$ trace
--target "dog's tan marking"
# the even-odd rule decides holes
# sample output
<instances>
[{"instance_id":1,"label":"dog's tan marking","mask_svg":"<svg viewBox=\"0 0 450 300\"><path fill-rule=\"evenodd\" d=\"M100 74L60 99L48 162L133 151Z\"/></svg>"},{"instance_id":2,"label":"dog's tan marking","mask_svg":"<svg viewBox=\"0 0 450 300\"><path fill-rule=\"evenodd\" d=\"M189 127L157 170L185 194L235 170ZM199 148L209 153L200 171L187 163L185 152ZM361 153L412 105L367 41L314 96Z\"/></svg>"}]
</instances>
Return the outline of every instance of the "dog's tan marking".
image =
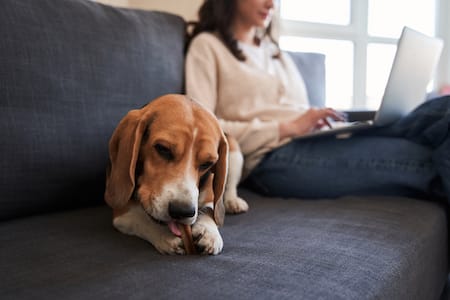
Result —
<instances>
[{"instance_id":1,"label":"dog's tan marking","mask_svg":"<svg viewBox=\"0 0 450 300\"><path fill-rule=\"evenodd\" d=\"M179 246L182 240L171 231L174 227L161 225L176 222L183 224L193 224L193 235L197 236L198 244L209 254L218 254L222 250L223 242L217 227L223 224L225 210L222 197L224 192L228 166L228 144L216 118L194 101L188 101L183 95L166 95L155 100L139 110L132 110L123 118L114 132L109 144L111 167L107 175L105 200L114 210L114 226L124 233L138 236L149 241L162 253L181 253ZM199 181L208 172L214 175L199 191ZM213 220L210 215L198 213L203 205L213 207Z\"/></svg>"}]
</instances>

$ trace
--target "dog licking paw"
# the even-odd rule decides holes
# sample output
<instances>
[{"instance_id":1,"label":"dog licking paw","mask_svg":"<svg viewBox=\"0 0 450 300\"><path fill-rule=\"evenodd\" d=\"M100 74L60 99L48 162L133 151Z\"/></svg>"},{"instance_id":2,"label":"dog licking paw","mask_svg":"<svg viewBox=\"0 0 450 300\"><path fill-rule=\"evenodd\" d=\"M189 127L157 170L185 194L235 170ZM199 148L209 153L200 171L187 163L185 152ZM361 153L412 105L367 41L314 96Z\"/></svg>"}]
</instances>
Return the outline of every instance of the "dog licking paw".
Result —
<instances>
[{"instance_id":1,"label":"dog licking paw","mask_svg":"<svg viewBox=\"0 0 450 300\"><path fill-rule=\"evenodd\" d=\"M183 255L186 253L184 248L183 245L182 239L180 237L172 235L173 234L168 234L167 236L163 236L158 240L153 243L154 247L162 254L175 255Z\"/></svg>"},{"instance_id":2,"label":"dog licking paw","mask_svg":"<svg viewBox=\"0 0 450 300\"><path fill-rule=\"evenodd\" d=\"M166 95L152 101L140 109L132 110L120 121L109 142L109 151L110 161L106 176L105 200L113 210L113 225L123 233L136 236L148 241L162 254L186 254L185 246L182 240L182 235L176 224L193 224L192 229L193 237L200 253L217 255L222 251L223 241L218 229L223 223L225 212L223 197L228 169L228 158L229 148L227 139L216 117L200 104L183 95ZM207 214L200 211L206 208L212 209L212 213ZM239 174L232 173L234 178L239 178Z\"/></svg>"},{"instance_id":3,"label":"dog licking paw","mask_svg":"<svg viewBox=\"0 0 450 300\"><path fill-rule=\"evenodd\" d=\"M223 240L216 225L213 220L209 216L205 215L200 215L197 222L192 226L192 233L195 245L198 253L200 254L217 255L222 251L223 247Z\"/></svg>"}]
</instances>

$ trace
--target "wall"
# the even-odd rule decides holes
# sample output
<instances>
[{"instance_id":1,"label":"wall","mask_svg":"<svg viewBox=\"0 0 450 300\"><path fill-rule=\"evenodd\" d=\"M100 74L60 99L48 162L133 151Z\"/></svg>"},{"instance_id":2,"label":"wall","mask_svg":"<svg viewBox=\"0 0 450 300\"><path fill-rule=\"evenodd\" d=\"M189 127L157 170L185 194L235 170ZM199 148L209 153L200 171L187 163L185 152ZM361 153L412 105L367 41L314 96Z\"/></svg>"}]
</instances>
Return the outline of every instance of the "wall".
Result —
<instances>
[{"instance_id":1,"label":"wall","mask_svg":"<svg viewBox=\"0 0 450 300\"><path fill-rule=\"evenodd\" d=\"M97 0L97 2L124 7L158 10L169 12L180 15L187 20L195 20L197 17L197 12L203 0ZM443 37L446 43L446 47L441 59L441 63L438 72L438 85L441 85L445 83L450 83L450 21L447 16L447 11L450 11L450 4L446 1L441 1L443 7L439 7L440 14L440 18L439 22L445 24L440 28L445 28L443 32L440 32L440 36ZM277 36L278 28L275 28L275 36Z\"/></svg>"},{"instance_id":2,"label":"wall","mask_svg":"<svg viewBox=\"0 0 450 300\"><path fill-rule=\"evenodd\" d=\"M197 13L198 9L203 1L201 0L167 0L163 1L159 0L128 0L130 7L146 9L160 10L169 12L177 14L183 16L187 20L193 20L197 18Z\"/></svg>"},{"instance_id":3,"label":"wall","mask_svg":"<svg viewBox=\"0 0 450 300\"><path fill-rule=\"evenodd\" d=\"M126 7L128 6L128 0L97 0L96 2L107 4L115 6Z\"/></svg>"},{"instance_id":4,"label":"wall","mask_svg":"<svg viewBox=\"0 0 450 300\"><path fill-rule=\"evenodd\" d=\"M180 15L187 20L195 20L197 17L197 11L203 1L204 0L141 0L98 0L97 2L114 5L117 6L134 8L165 11Z\"/></svg>"},{"instance_id":5,"label":"wall","mask_svg":"<svg viewBox=\"0 0 450 300\"><path fill-rule=\"evenodd\" d=\"M442 36L444 39L445 45L444 52L442 58L443 63L441 73L442 78L441 83L450 84L450 20L448 17L448 11L450 11L450 4L448 1L444 1L443 4L444 7L441 8L441 22L443 22L443 31Z\"/></svg>"}]
</instances>

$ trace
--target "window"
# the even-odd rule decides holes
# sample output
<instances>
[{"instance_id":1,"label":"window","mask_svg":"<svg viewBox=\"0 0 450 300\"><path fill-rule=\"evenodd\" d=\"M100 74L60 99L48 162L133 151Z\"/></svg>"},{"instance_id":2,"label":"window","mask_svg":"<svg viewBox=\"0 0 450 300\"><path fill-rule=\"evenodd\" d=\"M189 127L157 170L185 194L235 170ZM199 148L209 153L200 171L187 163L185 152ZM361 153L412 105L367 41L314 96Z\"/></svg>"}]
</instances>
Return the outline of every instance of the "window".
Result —
<instances>
[{"instance_id":1,"label":"window","mask_svg":"<svg viewBox=\"0 0 450 300\"><path fill-rule=\"evenodd\" d=\"M327 106L339 109L377 109L379 105L390 71L396 49L396 44L403 26L408 26L429 35L436 35L440 26L445 27L442 22L439 23L438 9L446 0L317 0L313 1L301 0L280 0L279 14L280 18L279 40L281 48L289 51L320 52L326 55L327 80L326 85Z\"/></svg>"},{"instance_id":2,"label":"window","mask_svg":"<svg viewBox=\"0 0 450 300\"><path fill-rule=\"evenodd\" d=\"M352 107L351 101L353 88L353 77L352 75L354 50L353 43L349 41L341 40L296 37L290 36L281 36L279 42L281 48L289 51L293 51L312 52L318 52L326 55L326 84L327 106L332 107L338 107L348 109Z\"/></svg>"},{"instance_id":3,"label":"window","mask_svg":"<svg viewBox=\"0 0 450 300\"><path fill-rule=\"evenodd\" d=\"M379 106L385 86L386 86L389 74L394 58L396 50L396 46L391 44L373 43L369 43L367 47L367 60L366 97L366 105L368 108L375 109Z\"/></svg>"},{"instance_id":4,"label":"window","mask_svg":"<svg viewBox=\"0 0 450 300\"><path fill-rule=\"evenodd\" d=\"M435 22L436 18L435 14L436 10L436 2L432 0L394 0L369 0L368 15L368 31L371 36L382 36L394 38L399 36L404 25L406 25L431 36L435 34Z\"/></svg>"},{"instance_id":5,"label":"window","mask_svg":"<svg viewBox=\"0 0 450 300\"><path fill-rule=\"evenodd\" d=\"M340 25L346 25L350 23L350 0L337 0L333 1L323 0L317 0L313 1L307 0L283 0L281 8L281 14L283 18L292 20L301 21L324 23ZM327 10L324 10L323 7L327 7Z\"/></svg>"}]
</instances>

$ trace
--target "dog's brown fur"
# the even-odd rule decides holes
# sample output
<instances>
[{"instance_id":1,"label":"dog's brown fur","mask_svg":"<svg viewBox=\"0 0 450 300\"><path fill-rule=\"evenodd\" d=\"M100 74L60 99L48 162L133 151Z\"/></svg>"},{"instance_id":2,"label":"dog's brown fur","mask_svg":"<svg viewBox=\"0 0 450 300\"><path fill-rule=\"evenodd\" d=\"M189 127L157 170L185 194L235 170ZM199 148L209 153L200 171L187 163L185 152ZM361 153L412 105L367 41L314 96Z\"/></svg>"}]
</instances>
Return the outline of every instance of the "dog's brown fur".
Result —
<instances>
[{"instance_id":1,"label":"dog's brown fur","mask_svg":"<svg viewBox=\"0 0 450 300\"><path fill-rule=\"evenodd\" d=\"M113 134L109 145L111 165L107 173L105 200L113 209L114 214L113 222L116 228L125 233L139 236L149 241L162 253L184 253L180 237L173 234L164 224L171 224L175 221L182 224L193 224L193 234L198 242L197 247L203 249L205 253L216 254L221 251L223 242L216 227L223 224L225 210L222 197L225 187L228 165L228 142L214 115L195 102L182 95L166 95L155 100L141 109L130 111L121 121ZM177 212L186 210L185 208L195 208L195 215L173 215L174 206ZM213 210L211 217L207 212ZM233 148L238 147L233 141Z\"/></svg>"}]
</instances>

